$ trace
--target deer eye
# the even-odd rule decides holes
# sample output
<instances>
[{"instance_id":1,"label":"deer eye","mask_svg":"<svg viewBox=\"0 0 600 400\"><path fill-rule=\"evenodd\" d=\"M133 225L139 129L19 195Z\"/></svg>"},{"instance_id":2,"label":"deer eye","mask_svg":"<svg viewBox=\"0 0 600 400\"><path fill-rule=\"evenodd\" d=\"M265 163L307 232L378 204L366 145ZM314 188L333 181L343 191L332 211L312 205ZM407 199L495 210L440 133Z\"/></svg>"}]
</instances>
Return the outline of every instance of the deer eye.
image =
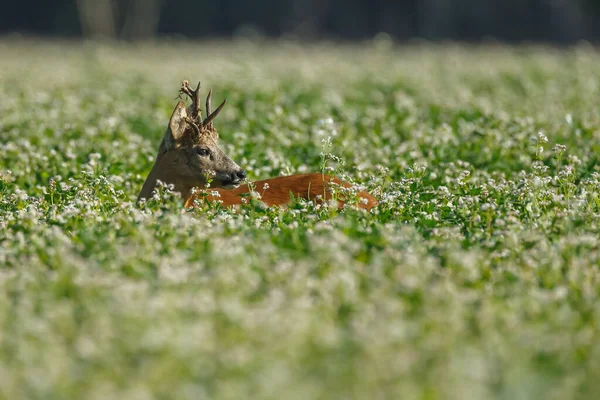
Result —
<instances>
[{"instance_id":1,"label":"deer eye","mask_svg":"<svg viewBox=\"0 0 600 400\"><path fill-rule=\"evenodd\" d=\"M205 148L196 148L196 153L201 156L206 157L210 155L210 150Z\"/></svg>"}]
</instances>

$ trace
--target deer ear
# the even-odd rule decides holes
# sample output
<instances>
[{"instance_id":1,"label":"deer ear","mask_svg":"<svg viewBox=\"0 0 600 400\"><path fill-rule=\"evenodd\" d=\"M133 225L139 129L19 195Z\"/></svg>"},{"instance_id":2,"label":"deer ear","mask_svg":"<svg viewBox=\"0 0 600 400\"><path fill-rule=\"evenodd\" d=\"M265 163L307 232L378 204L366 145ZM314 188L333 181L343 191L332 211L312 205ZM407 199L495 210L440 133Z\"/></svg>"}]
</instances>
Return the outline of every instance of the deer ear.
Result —
<instances>
[{"instance_id":1,"label":"deer ear","mask_svg":"<svg viewBox=\"0 0 600 400\"><path fill-rule=\"evenodd\" d=\"M175 145L176 142L182 138L186 130L187 124L187 114L185 105L183 101L179 101L173 112L169 122L169 128L165 134L165 142L168 149Z\"/></svg>"}]
</instances>

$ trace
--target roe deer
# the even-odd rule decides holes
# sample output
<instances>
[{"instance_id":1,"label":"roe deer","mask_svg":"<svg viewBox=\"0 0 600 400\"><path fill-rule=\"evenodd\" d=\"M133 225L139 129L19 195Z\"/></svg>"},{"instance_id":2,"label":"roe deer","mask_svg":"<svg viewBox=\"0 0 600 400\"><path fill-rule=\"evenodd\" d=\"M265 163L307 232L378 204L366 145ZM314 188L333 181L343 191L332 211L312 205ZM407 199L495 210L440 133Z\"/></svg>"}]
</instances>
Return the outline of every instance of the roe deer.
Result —
<instances>
[{"instance_id":1,"label":"roe deer","mask_svg":"<svg viewBox=\"0 0 600 400\"><path fill-rule=\"evenodd\" d=\"M158 180L174 186L174 191L181 193L185 207L192 207L196 199L202 198L192 192L192 188L204 188L211 179L209 194L204 199L221 201L223 205L237 205L243 203L243 198L240 194L249 193L251 189L248 184L239 185L246 179L246 173L217 146L219 136L212 122L225 105L225 99L214 112L211 112L211 91L207 94L206 103L207 117L202 121L200 106L200 82L195 90L190 87L188 81L183 81L180 93L192 98L192 103L187 109L181 100L176 106L159 148L155 163L144 184L138 198L138 202L143 198L149 198L155 189ZM318 201L329 200L332 196L332 188L336 185L346 188L352 187L338 178L318 173L277 177L255 182L254 186L261 195L261 201L270 206L283 206L290 202L291 196ZM369 209L378 204L376 199L368 193L362 191L357 193L358 201L357 207ZM341 194L336 197L340 208L344 205L346 198Z\"/></svg>"}]
</instances>

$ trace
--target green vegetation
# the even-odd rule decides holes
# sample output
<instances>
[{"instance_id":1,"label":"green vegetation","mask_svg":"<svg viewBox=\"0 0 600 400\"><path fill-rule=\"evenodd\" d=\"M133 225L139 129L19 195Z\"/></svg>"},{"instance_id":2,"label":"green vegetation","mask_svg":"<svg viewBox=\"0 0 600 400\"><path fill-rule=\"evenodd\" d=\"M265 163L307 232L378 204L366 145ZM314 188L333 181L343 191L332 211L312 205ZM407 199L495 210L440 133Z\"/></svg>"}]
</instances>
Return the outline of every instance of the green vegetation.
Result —
<instances>
[{"instance_id":1,"label":"green vegetation","mask_svg":"<svg viewBox=\"0 0 600 400\"><path fill-rule=\"evenodd\" d=\"M21 41L0 44L0 399L122 398L127 399L345 399L349 398L488 399L596 398L600 393L600 165L600 54L585 46L569 49L433 46L390 47L384 40L357 46L232 43L117 46L59 43L39 45ZM372 191L381 201L371 213L350 208L339 211L300 202L287 209L265 209L255 202L233 211L208 203L188 212L166 187L142 208L134 206L136 197L151 166L182 79L201 80L205 91L212 86L214 103L227 96L229 103L216 121L224 151L246 169L251 179L308 171L333 168Z\"/></svg>"}]
</instances>

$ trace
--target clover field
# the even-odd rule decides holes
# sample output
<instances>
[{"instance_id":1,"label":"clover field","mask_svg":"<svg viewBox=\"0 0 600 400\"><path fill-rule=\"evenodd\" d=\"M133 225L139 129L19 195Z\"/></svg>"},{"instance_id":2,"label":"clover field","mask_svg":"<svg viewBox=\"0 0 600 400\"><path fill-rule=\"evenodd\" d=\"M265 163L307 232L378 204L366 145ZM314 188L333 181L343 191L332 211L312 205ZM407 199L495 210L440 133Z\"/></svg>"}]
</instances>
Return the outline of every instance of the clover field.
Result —
<instances>
[{"instance_id":1,"label":"clover field","mask_svg":"<svg viewBox=\"0 0 600 400\"><path fill-rule=\"evenodd\" d=\"M436 45L417 43L395 46L384 38L361 44L266 42L164 42L134 45L85 42L40 42L6 38L0 41L0 399L244 399L580 399L600 396L600 52L584 44L570 48ZM255 179L312 171L334 172L374 193L381 204L370 212L349 208L341 210L298 201L286 209L265 209L257 199L235 211L207 202L187 211L167 186L140 207L134 202L153 161L183 79L202 82L203 91L213 88L213 101L229 100L216 122L223 150Z\"/></svg>"}]
</instances>

